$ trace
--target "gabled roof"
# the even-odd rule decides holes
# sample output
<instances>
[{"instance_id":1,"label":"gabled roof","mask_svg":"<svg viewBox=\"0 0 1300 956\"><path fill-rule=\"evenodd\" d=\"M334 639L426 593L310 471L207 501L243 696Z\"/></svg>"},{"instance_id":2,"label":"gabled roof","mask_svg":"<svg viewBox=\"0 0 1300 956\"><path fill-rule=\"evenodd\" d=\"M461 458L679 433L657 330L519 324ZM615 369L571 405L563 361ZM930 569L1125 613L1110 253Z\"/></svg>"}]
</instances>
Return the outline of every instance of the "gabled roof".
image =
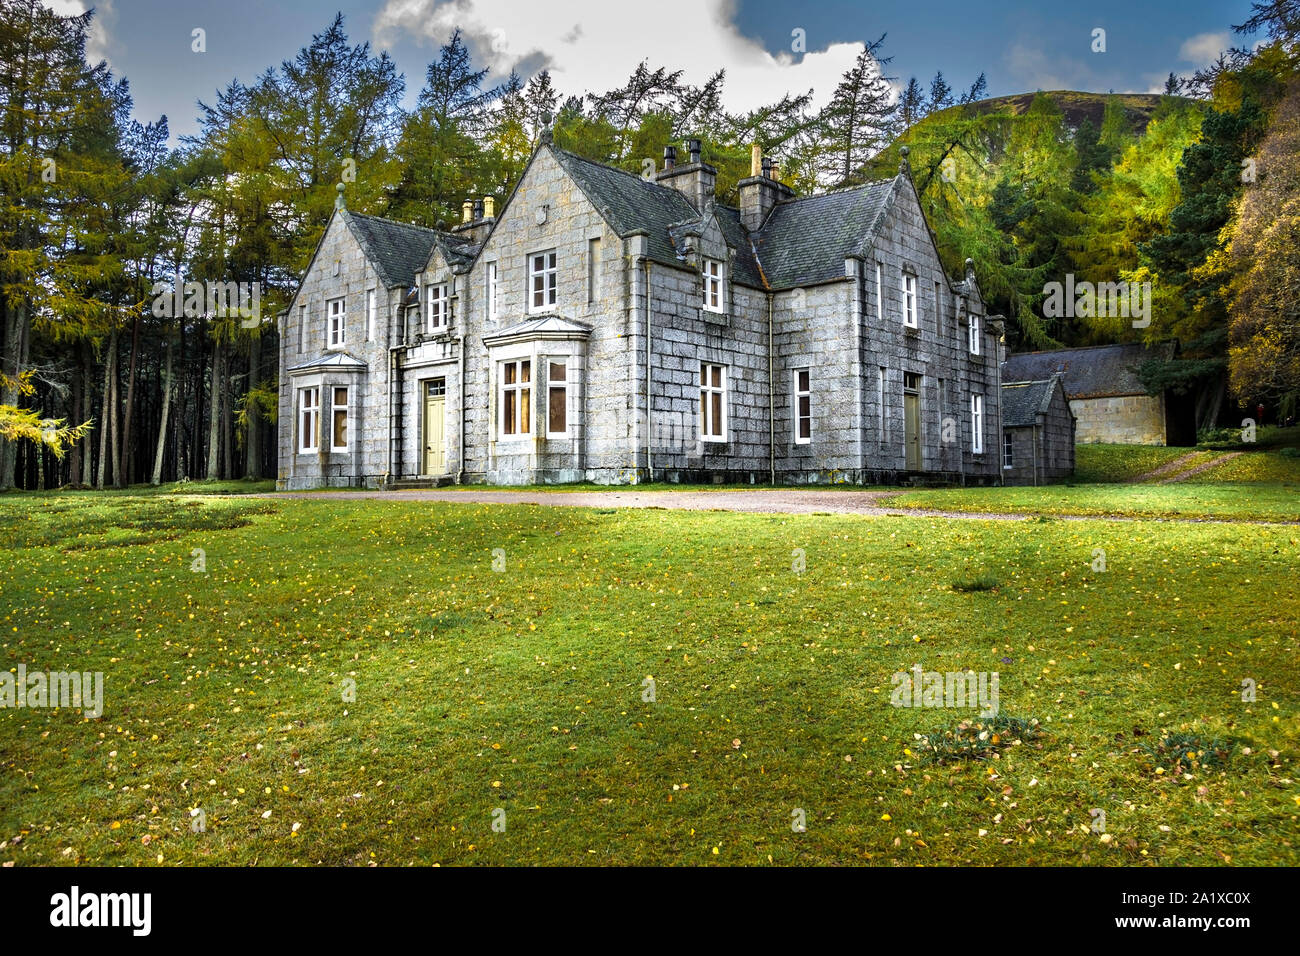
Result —
<instances>
[{"instance_id":1,"label":"gabled roof","mask_svg":"<svg viewBox=\"0 0 1300 956\"><path fill-rule=\"evenodd\" d=\"M1148 360L1166 360L1174 358L1175 347L1171 342L1149 348L1139 343L1130 343L1080 348L1022 353L1009 356L1002 366L1003 381L1029 381L1043 380L1058 372L1062 373L1064 391L1069 399L1079 399L1141 395L1149 394L1136 375L1139 367Z\"/></svg>"},{"instance_id":2,"label":"gabled roof","mask_svg":"<svg viewBox=\"0 0 1300 956\"><path fill-rule=\"evenodd\" d=\"M552 154L614 230L622 237L643 229L649 234L648 253L653 260L678 266L680 262L669 234L670 227L699 217L699 213L683 195L673 188L646 181L636 175L591 161L553 146Z\"/></svg>"},{"instance_id":3,"label":"gabled roof","mask_svg":"<svg viewBox=\"0 0 1300 956\"><path fill-rule=\"evenodd\" d=\"M373 216L355 213L345 209L338 212L351 229L369 260L374 264L386 288L400 287L407 288L413 284L416 272L424 268L435 244L453 245L458 251L464 244L463 240L440 231Z\"/></svg>"},{"instance_id":4,"label":"gabled roof","mask_svg":"<svg viewBox=\"0 0 1300 956\"><path fill-rule=\"evenodd\" d=\"M1001 387L1001 406L1004 427L1024 427L1036 424L1037 415L1047 413L1057 391L1057 386L1061 378L1059 374L1046 380L1036 381L1004 382Z\"/></svg>"},{"instance_id":5,"label":"gabled roof","mask_svg":"<svg viewBox=\"0 0 1300 956\"><path fill-rule=\"evenodd\" d=\"M780 202L773 209L755 238L757 257L770 286L775 289L797 287L844 277L845 257L863 254L873 244L875 231L894 194L896 178L869 183L863 186Z\"/></svg>"}]
</instances>

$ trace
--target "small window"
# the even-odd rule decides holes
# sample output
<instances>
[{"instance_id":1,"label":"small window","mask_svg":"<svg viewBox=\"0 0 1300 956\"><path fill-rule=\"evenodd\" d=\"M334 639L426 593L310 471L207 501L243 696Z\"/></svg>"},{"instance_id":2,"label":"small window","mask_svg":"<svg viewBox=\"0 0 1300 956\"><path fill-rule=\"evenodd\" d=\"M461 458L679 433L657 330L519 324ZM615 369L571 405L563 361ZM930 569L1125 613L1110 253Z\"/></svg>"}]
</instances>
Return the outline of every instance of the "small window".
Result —
<instances>
[{"instance_id":1,"label":"small window","mask_svg":"<svg viewBox=\"0 0 1300 956\"><path fill-rule=\"evenodd\" d=\"M373 341L374 335L376 312L376 294L375 290L371 289L366 291L366 341Z\"/></svg>"},{"instance_id":2,"label":"small window","mask_svg":"<svg viewBox=\"0 0 1300 956\"><path fill-rule=\"evenodd\" d=\"M501 434L508 436L525 436L531 434L531 361L526 359L504 362L501 367Z\"/></svg>"},{"instance_id":3,"label":"small window","mask_svg":"<svg viewBox=\"0 0 1300 956\"><path fill-rule=\"evenodd\" d=\"M313 453L318 451L319 388L307 388L299 390L299 453Z\"/></svg>"},{"instance_id":4,"label":"small window","mask_svg":"<svg viewBox=\"0 0 1300 956\"><path fill-rule=\"evenodd\" d=\"M794 404L795 444L809 444L811 440L811 404L810 369L799 369L794 371Z\"/></svg>"},{"instance_id":5,"label":"small window","mask_svg":"<svg viewBox=\"0 0 1300 956\"><path fill-rule=\"evenodd\" d=\"M884 319L883 304L883 266L879 261L876 265L876 295L877 317L882 323Z\"/></svg>"},{"instance_id":6,"label":"small window","mask_svg":"<svg viewBox=\"0 0 1300 956\"><path fill-rule=\"evenodd\" d=\"M910 328L917 328L918 324L916 308L916 276L904 273L902 286L904 311L903 315L904 325Z\"/></svg>"},{"instance_id":7,"label":"small window","mask_svg":"<svg viewBox=\"0 0 1300 956\"><path fill-rule=\"evenodd\" d=\"M568 436L567 415L568 386L567 373L567 361L548 361L547 433L549 437L563 438Z\"/></svg>"},{"instance_id":8,"label":"small window","mask_svg":"<svg viewBox=\"0 0 1300 956\"><path fill-rule=\"evenodd\" d=\"M883 444L886 439L886 429L887 425L886 408L887 380L887 369L879 366L878 387L878 412L879 418L878 422L879 438Z\"/></svg>"},{"instance_id":9,"label":"small window","mask_svg":"<svg viewBox=\"0 0 1300 956\"><path fill-rule=\"evenodd\" d=\"M348 387L335 387L331 390L333 394L331 440L331 451L346 451L348 447Z\"/></svg>"},{"instance_id":10,"label":"small window","mask_svg":"<svg viewBox=\"0 0 1300 956\"><path fill-rule=\"evenodd\" d=\"M307 305L299 305L298 314L298 350L300 354L305 351L305 332L307 324Z\"/></svg>"},{"instance_id":11,"label":"small window","mask_svg":"<svg viewBox=\"0 0 1300 956\"><path fill-rule=\"evenodd\" d=\"M1003 468L1008 469L1012 468L1014 464L1014 442L1012 433L1008 431L1003 434Z\"/></svg>"},{"instance_id":12,"label":"small window","mask_svg":"<svg viewBox=\"0 0 1300 956\"><path fill-rule=\"evenodd\" d=\"M486 264L486 283L485 296L487 317L489 321L495 321L498 317L498 290L499 286L498 275L498 263L494 261Z\"/></svg>"},{"instance_id":13,"label":"small window","mask_svg":"<svg viewBox=\"0 0 1300 956\"><path fill-rule=\"evenodd\" d=\"M448 287L445 283L428 286L428 328L430 332L450 327L450 303L448 291Z\"/></svg>"},{"instance_id":14,"label":"small window","mask_svg":"<svg viewBox=\"0 0 1300 956\"><path fill-rule=\"evenodd\" d=\"M980 344L981 334L980 317L972 314L969 321L969 350L972 355L981 355Z\"/></svg>"},{"instance_id":15,"label":"small window","mask_svg":"<svg viewBox=\"0 0 1300 956\"><path fill-rule=\"evenodd\" d=\"M904 373L904 393L919 394L921 382L921 376L917 373Z\"/></svg>"},{"instance_id":16,"label":"small window","mask_svg":"<svg viewBox=\"0 0 1300 956\"><path fill-rule=\"evenodd\" d=\"M346 322L345 299L339 298L327 301L328 333L328 347L332 349L343 348L346 343Z\"/></svg>"},{"instance_id":17,"label":"small window","mask_svg":"<svg viewBox=\"0 0 1300 956\"><path fill-rule=\"evenodd\" d=\"M982 394L972 394L971 401L972 454L982 454L984 450L983 434L984 430L984 399Z\"/></svg>"},{"instance_id":18,"label":"small window","mask_svg":"<svg viewBox=\"0 0 1300 956\"><path fill-rule=\"evenodd\" d=\"M705 259L703 273L703 309L714 312L724 312L724 295L725 265L720 260Z\"/></svg>"},{"instance_id":19,"label":"small window","mask_svg":"<svg viewBox=\"0 0 1300 956\"><path fill-rule=\"evenodd\" d=\"M934 284L934 311L936 323L936 329L943 329L943 312L942 305L943 303L940 282L936 281Z\"/></svg>"},{"instance_id":20,"label":"small window","mask_svg":"<svg viewBox=\"0 0 1300 956\"><path fill-rule=\"evenodd\" d=\"M529 269L530 311L538 311L555 306L557 299L557 264L556 253L554 250L531 255Z\"/></svg>"},{"instance_id":21,"label":"small window","mask_svg":"<svg viewBox=\"0 0 1300 956\"><path fill-rule=\"evenodd\" d=\"M587 261L588 271L587 281L588 293L588 304L594 304L600 296L600 238L593 238L588 240L588 257Z\"/></svg>"},{"instance_id":22,"label":"small window","mask_svg":"<svg viewBox=\"0 0 1300 956\"><path fill-rule=\"evenodd\" d=\"M727 370L725 366L714 364L702 363L700 375L700 436L702 441L719 442L726 442L726 427L727 405L726 395L727 383Z\"/></svg>"}]
</instances>

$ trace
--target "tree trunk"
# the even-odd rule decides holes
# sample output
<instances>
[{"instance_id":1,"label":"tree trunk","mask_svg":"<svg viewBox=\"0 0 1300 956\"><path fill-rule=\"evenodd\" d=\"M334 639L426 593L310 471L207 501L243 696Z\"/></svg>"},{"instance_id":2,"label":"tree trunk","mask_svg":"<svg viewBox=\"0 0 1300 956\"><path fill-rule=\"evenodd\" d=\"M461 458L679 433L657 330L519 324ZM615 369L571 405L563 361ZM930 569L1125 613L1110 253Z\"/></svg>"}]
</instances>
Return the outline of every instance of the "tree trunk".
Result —
<instances>
[{"instance_id":1,"label":"tree trunk","mask_svg":"<svg viewBox=\"0 0 1300 956\"><path fill-rule=\"evenodd\" d=\"M108 445L111 390L110 383L114 376L115 336L110 336L110 345L106 350L100 421L98 422L99 437L98 460L97 464L95 485L98 490L104 489L108 470Z\"/></svg>"},{"instance_id":2,"label":"tree trunk","mask_svg":"<svg viewBox=\"0 0 1300 956\"><path fill-rule=\"evenodd\" d=\"M118 472L121 477L120 485L126 486L130 484L133 477L131 446L131 429L134 410L139 349L140 316L136 315L133 322L130 359L129 363L125 405L121 429L122 433L121 450Z\"/></svg>"},{"instance_id":3,"label":"tree trunk","mask_svg":"<svg viewBox=\"0 0 1300 956\"><path fill-rule=\"evenodd\" d=\"M250 398L246 407L248 423L247 429L246 452L247 459L245 473L247 478L253 481L260 480L262 471L262 462L261 417L260 406L254 399ZM249 373L248 383L250 397L260 384L261 338L260 330L256 330L250 342Z\"/></svg>"},{"instance_id":4,"label":"tree trunk","mask_svg":"<svg viewBox=\"0 0 1300 956\"><path fill-rule=\"evenodd\" d=\"M160 420L154 465L150 484L156 486L160 484L167 436L169 414L172 388L173 368L173 346L170 336L167 338L165 366L161 388L162 392Z\"/></svg>"},{"instance_id":5,"label":"tree trunk","mask_svg":"<svg viewBox=\"0 0 1300 956\"><path fill-rule=\"evenodd\" d=\"M26 304L21 302L15 305L6 298L0 362L0 404L19 406L20 400L19 379L26 366L28 352L27 333L28 322ZM17 464L18 443L0 438L0 492L14 487Z\"/></svg>"},{"instance_id":6,"label":"tree trunk","mask_svg":"<svg viewBox=\"0 0 1300 956\"><path fill-rule=\"evenodd\" d=\"M223 441L223 447L221 477L225 480L234 478L233 458L234 454L234 436L231 394L233 390L233 382L232 367L235 357L232 349L228 347L223 362L223 386L221 394L221 433Z\"/></svg>"},{"instance_id":7,"label":"tree trunk","mask_svg":"<svg viewBox=\"0 0 1300 956\"><path fill-rule=\"evenodd\" d=\"M119 409L118 358L119 335L115 329L110 338L110 365L111 375L109 383L109 407L108 426L111 454L112 480L113 486L119 488L123 487L123 477L119 466L120 458Z\"/></svg>"},{"instance_id":8,"label":"tree trunk","mask_svg":"<svg viewBox=\"0 0 1300 956\"><path fill-rule=\"evenodd\" d=\"M93 397L93 382L94 360L89 343L83 339L80 346L82 366L82 409L78 424L93 419L91 412ZM77 453L81 459L81 481L87 485L91 481L93 458L91 438L87 436L81 440Z\"/></svg>"},{"instance_id":9,"label":"tree trunk","mask_svg":"<svg viewBox=\"0 0 1300 956\"><path fill-rule=\"evenodd\" d=\"M207 463L205 478L212 481L218 477L220 442L220 422L221 402L219 397L221 388L221 370L223 346L219 342L214 344L209 402L209 430Z\"/></svg>"}]
</instances>

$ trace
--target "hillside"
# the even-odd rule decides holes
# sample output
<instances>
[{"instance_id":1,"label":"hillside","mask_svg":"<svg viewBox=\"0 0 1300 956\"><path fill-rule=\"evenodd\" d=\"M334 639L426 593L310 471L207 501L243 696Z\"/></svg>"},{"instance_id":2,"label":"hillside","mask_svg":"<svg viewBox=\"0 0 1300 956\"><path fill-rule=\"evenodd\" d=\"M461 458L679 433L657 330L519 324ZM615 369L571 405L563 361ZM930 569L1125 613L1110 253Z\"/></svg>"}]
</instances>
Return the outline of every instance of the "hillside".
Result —
<instances>
[{"instance_id":1,"label":"hillside","mask_svg":"<svg viewBox=\"0 0 1300 956\"><path fill-rule=\"evenodd\" d=\"M863 169L864 180L890 176L898 171L901 145L909 146L912 174L947 267L956 274L967 257L972 258L991 311L1008 316L1012 347L1047 347L1130 340L1140 335L1128 321L1047 317L1040 308L1046 284L1070 274L1087 281L1118 281L1140 268L1138 245L1162 230L1179 196L1176 171L1184 149L1198 138L1204 105L1197 100L1152 94L1100 94L1076 91L1052 91L1005 96L951 107L925 115Z\"/></svg>"}]
</instances>

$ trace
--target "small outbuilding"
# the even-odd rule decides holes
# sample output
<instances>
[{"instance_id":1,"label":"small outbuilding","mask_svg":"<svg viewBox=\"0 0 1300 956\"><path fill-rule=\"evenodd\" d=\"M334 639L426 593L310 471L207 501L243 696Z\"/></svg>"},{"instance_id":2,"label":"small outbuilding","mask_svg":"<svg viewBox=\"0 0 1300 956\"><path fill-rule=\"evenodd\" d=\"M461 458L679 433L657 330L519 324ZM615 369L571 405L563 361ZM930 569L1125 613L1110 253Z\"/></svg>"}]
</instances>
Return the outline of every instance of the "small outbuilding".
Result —
<instances>
[{"instance_id":1,"label":"small outbuilding","mask_svg":"<svg viewBox=\"0 0 1300 956\"><path fill-rule=\"evenodd\" d=\"M1062 374L1057 373L1047 379L1034 381L1004 382L1001 387L1003 417L1002 456L1003 483L1010 485L1039 485L1066 478L1073 474L1075 462L1075 435L1076 421L1063 386Z\"/></svg>"},{"instance_id":2,"label":"small outbuilding","mask_svg":"<svg viewBox=\"0 0 1300 956\"><path fill-rule=\"evenodd\" d=\"M1139 342L1013 354L1002 365L1003 382L1043 382L1056 372L1062 376L1065 392L1077 421L1077 442L1164 445L1187 445L1195 443L1194 411L1187 398L1166 391L1149 395L1138 374L1142 365L1149 361L1168 362L1176 358L1176 345L1171 343L1147 347Z\"/></svg>"}]
</instances>

